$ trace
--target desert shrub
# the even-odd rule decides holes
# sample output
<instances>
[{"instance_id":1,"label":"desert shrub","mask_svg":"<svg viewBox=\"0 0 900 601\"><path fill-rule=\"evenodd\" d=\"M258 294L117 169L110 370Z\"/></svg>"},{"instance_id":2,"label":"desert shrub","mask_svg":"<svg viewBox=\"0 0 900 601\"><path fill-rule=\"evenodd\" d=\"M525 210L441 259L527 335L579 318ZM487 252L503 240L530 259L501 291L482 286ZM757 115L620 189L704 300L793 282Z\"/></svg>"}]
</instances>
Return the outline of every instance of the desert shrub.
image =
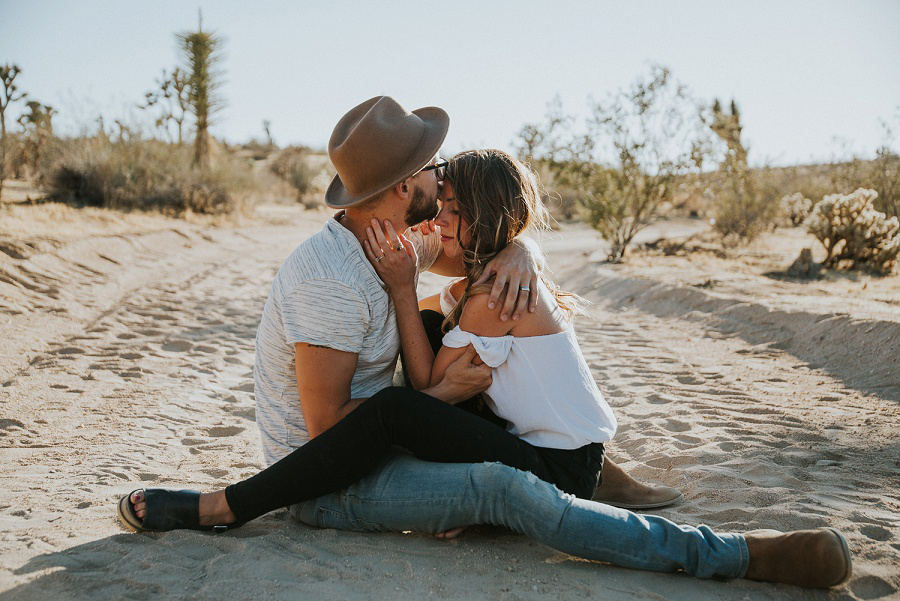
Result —
<instances>
[{"instance_id":1,"label":"desert shrub","mask_svg":"<svg viewBox=\"0 0 900 601\"><path fill-rule=\"evenodd\" d=\"M223 155L207 170L192 169L192 149L182 146L154 140L121 138L113 141L102 132L95 136L66 140L59 157L43 176L54 197L64 201L115 209L157 210L168 213L181 214L188 211L207 214L229 213L242 207L247 194L253 187L252 173L247 163Z\"/></svg>"},{"instance_id":2,"label":"desert shrub","mask_svg":"<svg viewBox=\"0 0 900 601\"><path fill-rule=\"evenodd\" d=\"M883 146L876 153L876 158L873 162L871 178L873 188L878 192L878 197L876 207L889 216L900 217L900 155L891 151L889 147Z\"/></svg>"},{"instance_id":3,"label":"desert shrub","mask_svg":"<svg viewBox=\"0 0 900 601\"><path fill-rule=\"evenodd\" d=\"M8 179L21 177L22 170L24 166L21 149L22 147L20 136L12 134L7 134L4 138L0 139L0 198L2 198L3 183Z\"/></svg>"},{"instance_id":4,"label":"desert shrub","mask_svg":"<svg viewBox=\"0 0 900 601\"><path fill-rule=\"evenodd\" d=\"M761 180L760 176L746 168L725 173L714 194L715 216L713 227L720 236L725 246L730 246L751 241L760 234L769 229L777 212L776 193L771 187Z\"/></svg>"},{"instance_id":5,"label":"desert shrub","mask_svg":"<svg viewBox=\"0 0 900 601\"><path fill-rule=\"evenodd\" d=\"M845 148L843 153L844 159L836 161L829 165L830 189L844 195L860 188L872 189L879 193L873 207L889 216L900 216L900 155L895 150L900 129L900 113L892 120L887 119L881 120L882 134L882 143L876 150L874 159L864 159Z\"/></svg>"},{"instance_id":6,"label":"desert shrub","mask_svg":"<svg viewBox=\"0 0 900 601\"><path fill-rule=\"evenodd\" d=\"M867 266L879 273L890 273L900 251L900 222L896 216L890 218L874 208L877 191L861 188L848 195L835 194L827 196L815 206L806 223L808 229L825 247L827 254L824 265L837 268L844 267Z\"/></svg>"},{"instance_id":7,"label":"desert shrub","mask_svg":"<svg viewBox=\"0 0 900 601\"><path fill-rule=\"evenodd\" d=\"M290 146L279 152L270 163L270 171L290 185L294 190L298 201L308 208L313 208L321 205L324 194L331 180L331 174L327 168L309 148L297 146Z\"/></svg>"},{"instance_id":8,"label":"desert shrub","mask_svg":"<svg viewBox=\"0 0 900 601\"><path fill-rule=\"evenodd\" d=\"M812 201L799 193L792 194L783 196L779 203L782 214L788 219L792 226L796 227L803 223L810 213L812 209Z\"/></svg>"},{"instance_id":9,"label":"desert shrub","mask_svg":"<svg viewBox=\"0 0 900 601\"><path fill-rule=\"evenodd\" d=\"M829 189L840 194L848 194L860 188L872 189L879 193L873 207L889 216L900 216L900 157L886 147L878 148L875 160L867 160L856 157L829 165Z\"/></svg>"},{"instance_id":10,"label":"desert shrub","mask_svg":"<svg viewBox=\"0 0 900 601\"><path fill-rule=\"evenodd\" d=\"M308 160L309 150L303 147L290 146L286 148L277 155L270 165L270 170L276 175L282 178L292 186L300 197L308 192L316 173Z\"/></svg>"},{"instance_id":11,"label":"desert shrub","mask_svg":"<svg viewBox=\"0 0 900 601\"><path fill-rule=\"evenodd\" d=\"M715 219L713 226L721 237L725 245L731 245L752 240L770 227L778 210L776 189L772 178L768 176L768 170L754 170L749 167L747 159L748 152L741 139L742 128L739 111L735 102L731 101L730 114L723 110L717 99L712 106L710 128L725 144L724 155L720 163L714 188Z\"/></svg>"},{"instance_id":12,"label":"desert shrub","mask_svg":"<svg viewBox=\"0 0 900 601\"><path fill-rule=\"evenodd\" d=\"M559 199L578 197L584 217L610 244L607 260L620 261L637 233L652 222L660 209L670 203L684 175L699 170L705 153L702 126L696 106L683 85L677 82L668 69L654 65L648 77L638 79L627 89L622 89L600 102L593 103L584 134L573 130L574 117L564 114L558 99L551 104L545 124L524 126L520 132L519 155L533 163L540 162L551 172Z\"/></svg>"}]
</instances>

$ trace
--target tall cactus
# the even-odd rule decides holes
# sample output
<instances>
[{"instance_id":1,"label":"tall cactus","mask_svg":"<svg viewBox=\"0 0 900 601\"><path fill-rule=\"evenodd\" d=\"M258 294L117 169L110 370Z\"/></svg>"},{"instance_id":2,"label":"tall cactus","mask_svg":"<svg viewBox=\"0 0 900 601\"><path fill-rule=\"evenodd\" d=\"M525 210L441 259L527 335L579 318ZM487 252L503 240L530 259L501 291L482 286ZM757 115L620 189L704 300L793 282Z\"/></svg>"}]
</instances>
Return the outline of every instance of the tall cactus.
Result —
<instances>
[{"instance_id":1,"label":"tall cactus","mask_svg":"<svg viewBox=\"0 0 900 601\"><path fill-rule=\"evenodd\" d=\"M730 157L736 165L747 166L747 151L741 141L742 126L740 122L740 113L735 101L731 100L730 114L724 112L718 99L713 103L713 121L710 127L712 131L726 143Z\"/></svg>"},{"instance_id":2,"label":"tall cactus","mask_svg":"<svg viewBox=\"0 0 900 601\"><path fill-rule=\"evenodd\" d=\"M202 169L208 168L210 163L210 153L209 130L213 114L222 107L222 101L218 91L221 84L221 73L217 68L217 64L222 58L222 39L213 33L202 31L202 14L197 32L188 31L176 34L189 83L189 99L190 107L195 119L196 132L195 136L193 164Z\"/></svg>"},{"instance_id":3,"label":"tall cactus","mask_svg":"<svg viewBox=\"0 0 900 601\"><path fill-rule=\"evenodd\" d=\"M14 83L15 78L21 73L21 69L16 65L7 64L0 66L0 81L2 79L3 93L0 97L0 142L5 141L6 137L5 112L10 103L20 100L28 95L24 93L16 94L17 87Z\"/></svg>"}]
</instances>

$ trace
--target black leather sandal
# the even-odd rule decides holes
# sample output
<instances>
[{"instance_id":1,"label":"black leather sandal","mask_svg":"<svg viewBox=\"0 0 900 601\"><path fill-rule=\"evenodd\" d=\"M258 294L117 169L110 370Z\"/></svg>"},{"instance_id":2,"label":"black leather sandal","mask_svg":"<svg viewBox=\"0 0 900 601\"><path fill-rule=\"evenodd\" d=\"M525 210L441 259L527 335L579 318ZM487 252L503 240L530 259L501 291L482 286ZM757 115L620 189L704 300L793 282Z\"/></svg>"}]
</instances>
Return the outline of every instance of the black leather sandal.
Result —
<instances>
[{"instance_id":1,"label":"black leather sandal","mask_svg":"<svg viewBox=\"0 0 900 601\"><path fill-rule=\"evenodd\" d=\"M125 526L138 532L161 532L179 529L188 529L202 531L222 532L240 526L239 522L223 525L199 525L199 504L200 492L191 490L180 490L161 488L145 488L136 490L120 498L118 505L118 516ZM146 506L146 516L143 520L137 516L130 496L143 489Z\"/></svg>"}]
</instances>

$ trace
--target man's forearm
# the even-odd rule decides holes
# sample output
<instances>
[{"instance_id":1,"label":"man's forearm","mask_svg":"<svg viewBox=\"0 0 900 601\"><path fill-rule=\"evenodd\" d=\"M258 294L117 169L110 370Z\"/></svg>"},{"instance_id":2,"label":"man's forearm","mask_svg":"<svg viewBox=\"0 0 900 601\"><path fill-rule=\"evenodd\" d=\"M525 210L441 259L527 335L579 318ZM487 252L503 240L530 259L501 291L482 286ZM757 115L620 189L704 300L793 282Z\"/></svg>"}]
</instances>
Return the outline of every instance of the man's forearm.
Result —
<instances>
[{"instance_id":1,"label":"man's forearm","mask_svg":"<svg viewBox=\"0 0 900 601\"><path fill-rule=\"evenodd\" d=\"M448 277L463 277L466 275L465 270L465 265L461 257L453 258L448 257L442 253L441 256L432 265L428 270L429 272ZM522 250L530 257L538 272L544 269L546 261L543 253L538 243L526 234L521 234L514 239L513 243L519 245Z\"/></svg>"},{"instance_id":2,"label":"man's forearm","mask_svg":"<svg viewBox=\"0 0 900 601\"><path fill-rule=\"evenodd\" d=\"M319 419L314 420L310 419L306 420L307 430L310 439L314 438L332 427L348 415L368 398L353 398L340 405L330 416L323 416Z\"/></svg>"}]
</instances>

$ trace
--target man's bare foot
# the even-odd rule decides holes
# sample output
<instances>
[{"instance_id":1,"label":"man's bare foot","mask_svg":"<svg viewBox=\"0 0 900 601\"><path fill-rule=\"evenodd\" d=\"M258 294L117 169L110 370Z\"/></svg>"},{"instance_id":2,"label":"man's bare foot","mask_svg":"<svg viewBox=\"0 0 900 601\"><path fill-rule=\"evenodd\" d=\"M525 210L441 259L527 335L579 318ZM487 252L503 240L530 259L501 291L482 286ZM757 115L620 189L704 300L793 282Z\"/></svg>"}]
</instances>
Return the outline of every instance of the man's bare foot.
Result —
<instances>
[{"instance_id":1,"label":"man's bare foot","mask_svg":"<svg viewBox=\"0 0 900 601\"><path fill-rule=\"evenodd\" d=\"M450 540L454 539L461 535L466 529L468 527L455 527L439 533L435 533L434 536L439 539Z\"/></svg>"},{"instance_id":2,"label":"man's bare foot","mask_svg":"<svg viewBox=\"0 0 900 601\"><path fill-rule=\"evenodd\" d=\"M621 467L606 457L602 469L602 483L596 490L592 499L599 502L626 509L647 509L664 507L672 504L682 499L683 495L678 489L667 486L652 486L641 483L623 471Z\"/></svg>"},{"instance_id":3,"label":"man's bare foot","mask_svg":"<svg viewBox=\"0 0 900 601\"><path fill-rule=\"evenodd\" d=\"M231 524L237 520L229 507L223 490L211 493L201 493L199 501L199 524L206 526L225 524ZM146 507L143 490L138 490L131 494L131 501L134 506L135 513L140 519L144 519L146 512Z\"/></svg>"}]
</instances>

